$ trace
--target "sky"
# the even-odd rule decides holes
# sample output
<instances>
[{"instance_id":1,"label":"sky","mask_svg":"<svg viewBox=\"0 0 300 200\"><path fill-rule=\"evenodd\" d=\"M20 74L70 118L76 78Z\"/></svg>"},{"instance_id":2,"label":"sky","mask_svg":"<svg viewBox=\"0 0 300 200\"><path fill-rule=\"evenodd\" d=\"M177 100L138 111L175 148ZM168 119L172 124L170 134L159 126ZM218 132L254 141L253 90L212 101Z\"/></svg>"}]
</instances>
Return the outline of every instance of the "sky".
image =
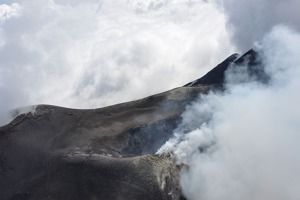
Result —
<instances>
[{"instance_id":1,"label":"sky","mask_svg":"<svg viewBox=\"0 0 300 200\"><path fill-rule=\"evenodd\" d=\"M300 25L296 10L299 2L295 0L286 1L272 0L258 1L216 0L88 0L48 0L44 1L32 0L1 0L0 8L0 113L14 108L38 104L48 104L76 108L96 108L137 99L178 87L200 77L234 52L243 53L253 47L253 44L278 23L285 23L298 30ZM271 12L265 12L271 7L275 10ZM286 12L290 10L295 12Z\"/></svg>"},{"instance_id":2,"label":"sky","mask_svg":"<svg viewBox=\"0 0 300 200\"><path fill-rule=\"evenodd\" d=\"M4 1L0 7L0 68L1 72L0 81L1 104L5 106L4 109L36 104L52 104L69 107L82 108L92 108L105 106L141 98L160 92L180 86L194 79L198 78L234 51L228 39L230 35L226 32L224 15L211 4L200 1L134 0L102 0L76 1L66 0L30 1Z\"/></svg>"}]
</instances>

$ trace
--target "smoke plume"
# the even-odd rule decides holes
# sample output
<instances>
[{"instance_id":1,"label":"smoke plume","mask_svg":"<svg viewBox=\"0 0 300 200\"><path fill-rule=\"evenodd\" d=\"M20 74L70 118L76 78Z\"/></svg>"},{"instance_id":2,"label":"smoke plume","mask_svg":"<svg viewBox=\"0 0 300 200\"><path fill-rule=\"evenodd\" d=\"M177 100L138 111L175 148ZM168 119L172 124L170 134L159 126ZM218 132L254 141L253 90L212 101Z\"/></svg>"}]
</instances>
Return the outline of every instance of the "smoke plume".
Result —
<instances>
[{"instance_id":1,"label":"smoke plume","mask_svg":"<svg viewBox=\"0 0 300 200\"><path fill-rule=\"evenodd\" d=\"M265 71L270 77L270 81L266 84L249 78L247 82L237 83L234 79L235 75L239 81L241 75L245 77L249 74L232 74L227 70L227 88L224 93L211 93L201 97L185 110L182 116L183 120L176 131L175 136L160 149L158 153L172 153L179 164L188 164L189 168L183 168L181 175L181 183L184 195L190 200L215 200L219 199L244 200L252 199L261 200L300 199L300 193L300 158L298 154L300 150L300 128L299 124L300 118L300 95L298 91L300 87L300 60L299 55L300 33L283 26L277 26L256 45L256 50L260 53ZM248 72L241 69L241 73Z\"/></svg>"},{"instance_id":2,"label":"smoke plume","mask_svg":"<svg viewBox=\"0 0 300 200\"><path fill-rule=\"evenodd\" d=\"M283 24L293 28L293 29L300 32L300 13L299 15L300 1L298 0L287 0L289 1L281 0L254 0L250 1L244 0L212 0L219 5L220 9L223 10L227 17L227 27L231 33L231 39L239 51L245 51L253 47L254 42L261 39L274 27L278 25Z\"/></svg>"}]
</instances>

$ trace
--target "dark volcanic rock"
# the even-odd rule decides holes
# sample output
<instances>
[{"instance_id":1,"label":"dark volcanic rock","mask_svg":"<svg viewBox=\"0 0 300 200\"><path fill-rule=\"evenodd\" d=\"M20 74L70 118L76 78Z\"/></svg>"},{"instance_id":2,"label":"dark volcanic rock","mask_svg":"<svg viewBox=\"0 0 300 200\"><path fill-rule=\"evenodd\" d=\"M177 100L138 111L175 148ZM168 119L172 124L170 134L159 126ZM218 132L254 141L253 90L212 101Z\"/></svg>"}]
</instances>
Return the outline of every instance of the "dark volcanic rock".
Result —
<instances>
[{"instance_id":1,"label":"dark volcanic rock","mask_svg":"<svg viewBox=\"0 0 300 200\"><path fill-rule=\"evenodd\" d=\"M33 113L20 114L9 124L0 128L0 199L7 200L17 199L21 200L32 199L36 200L51 199L60 200L103 199L107 200L118 199L143 199L147 200L174 199L181 199L179 183L179 170L169 157L154 155L160 146L172 137L174 130L181 119L181 114L187 105L201 94L204 94L224 83L224 73L232 63L239 65L246 62L251 66L256 66L258 62L256 52L250 51L238 59L236 54L232 55L203 77L180 88L175 89L139 100L98 109L90 109L82 110L65 108L47 105L38 105Z\"/></svg>"},{"instance_id":2,"label":"dark volcanic rock","mask_svg":"<svg viewBox=\"0 0 300 200\"><path fill-rule=\"evenodd\" d=\"M210 71L205 75L199 79L196 80L185 85L184 86L184 87L188 86L207 85L214 85L223 84L225 78L224 73L230 65L231 64L238 58L238 54L233 54L225 60Z\"/></svg>"},{"instance_id":3,"label":"dark volcanic rock","mask_svg":"<svg viewBox=\"0 0 300 200\"><path fill-rule=\"evenodd\" d=\"M269 78L268 77L265 73L264 70L263 66L261 64L261 59L258 54L258 53L252 49L250 50L240 57L238 57L238 54L234 54L229 57L210 71L205 75L199 79L196 80L185 85L183 86L185 87L189 86L210 85L223 85L225 82L225 77L226 71L229 67L234 65L234 67L246 66L248 72L251 76L255 76L256 79L263 82L267 82Z\"/></svg>"},{"instance_id":4,"label":"dark volcanic rock","mask_svg":"<svg viewBox=\"0 0 300 200\"><path fill-rule=\"evenodd\" d=\"M209 86L191 88L179 88L139 100L99 109L80 110L44 105L37 106L34 113L21 114L6 126L0 128L0 199L102 199L179 199L180 194L178 169L168 157L153 155L161 145L171 137L182 112L187 104L200 94L209 91Z\"/></svg>"}]
</instances>

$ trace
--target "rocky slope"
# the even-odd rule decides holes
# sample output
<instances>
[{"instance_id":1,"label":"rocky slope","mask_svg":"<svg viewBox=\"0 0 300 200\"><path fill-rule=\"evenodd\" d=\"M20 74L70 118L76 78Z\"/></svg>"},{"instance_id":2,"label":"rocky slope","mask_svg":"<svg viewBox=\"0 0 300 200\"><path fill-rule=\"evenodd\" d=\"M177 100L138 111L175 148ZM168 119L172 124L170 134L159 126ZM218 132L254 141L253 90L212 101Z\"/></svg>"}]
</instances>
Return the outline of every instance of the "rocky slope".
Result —
<instances>
[{"instance_id":1,"label":"rocky slope","mask_svg":"<svg viewBox=\"0 0 300 200\"><path fill-rule=\"evenodd\" d=\"M257 65L257 56L254 51L250 51L240 58L236 54L231 56L203 77L184 86L139 100L103 108L83 110L71 109L47 105L37 105L35 111L24 114L20 114L9 124L0 128L0 199L34 199L38 200L45 199L62 199L66 200L87 199L150 199L181 199L179 181L179 169L169 157L154 155L158 148L172 136L173 131L181 120L180 116L186 106L190 103L200 94L204 94L213 89L218 89L224 82L224 73L230 64L234 63L238 65L245 62L246 58L250 58L249 65Z\"/></svg>"}]
</instances>

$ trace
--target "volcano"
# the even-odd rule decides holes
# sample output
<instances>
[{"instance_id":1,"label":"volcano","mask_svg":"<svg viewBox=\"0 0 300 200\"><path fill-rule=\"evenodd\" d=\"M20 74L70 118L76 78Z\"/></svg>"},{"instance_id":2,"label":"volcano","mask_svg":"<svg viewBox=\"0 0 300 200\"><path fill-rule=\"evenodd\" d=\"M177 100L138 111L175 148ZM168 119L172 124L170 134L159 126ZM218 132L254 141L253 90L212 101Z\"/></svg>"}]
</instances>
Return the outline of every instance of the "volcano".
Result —
<instances>
[{"instance_id":1,"label":"volcano","mask_svg":"<svg viewBox=\"0 0 300 200\"><path fill-rule=\"evenodd\" d=\"M21 114L17 108L14 112L16 117L8 124L0 128L0 199L6 200L23 200L32 199L36 200L49 199L63 200L100 199L110 200L115 199L142 199L146 200L177 199L182 199L179 181L179 174L180 166L176 166L172 159L166 155L159 155L155 154L162 145L173 136L173 132L181 120L181 116L187 105L191 104L199 95L204 95L213 90L220 90L224 87L226 70L231 66L237 67L245 64L251 72L261 76L259 55L255 51L251 50L243 55L233 54L209 72L204 76L183 86L158 94L138 100L97 109L87 109L83 110L66 108L49 105L37 105L32 112Z\"/></svg>"}]
</instances>

